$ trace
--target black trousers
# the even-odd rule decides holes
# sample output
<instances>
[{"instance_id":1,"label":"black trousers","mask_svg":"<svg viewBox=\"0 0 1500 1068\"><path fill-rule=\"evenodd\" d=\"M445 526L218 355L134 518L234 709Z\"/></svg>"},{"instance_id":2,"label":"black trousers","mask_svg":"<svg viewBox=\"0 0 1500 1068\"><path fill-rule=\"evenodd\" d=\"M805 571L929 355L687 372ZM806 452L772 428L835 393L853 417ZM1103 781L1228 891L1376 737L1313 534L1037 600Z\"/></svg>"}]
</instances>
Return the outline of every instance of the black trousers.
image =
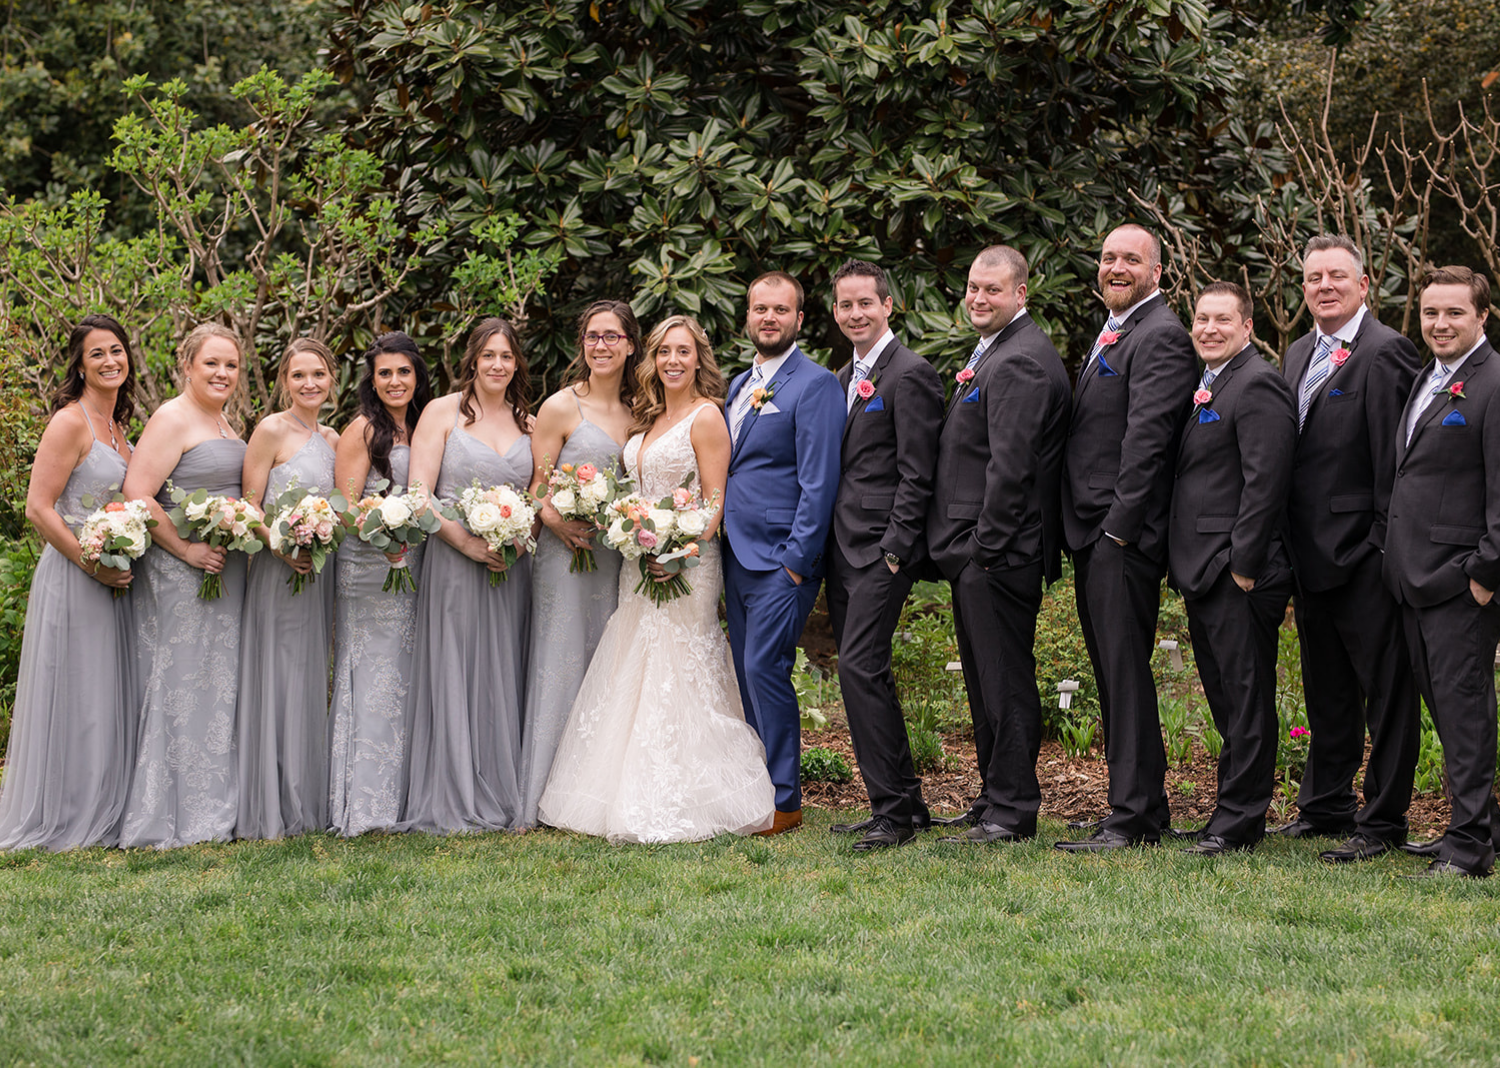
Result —
<instances>
[{"instance_id":1,"label":"black trousers","mask_svg":"<svg viewBox=\"0 0 1500 1068\"><path fill-rule=\"evenodd\" d=\"M828 555L826 595L832 630L838 649L838 676L856 758L870 799L872 815L888 817L904 825L929 815L911 757L906 727L892 671L892 642L904 603L914 582L905 571L891 572L883 558L862 569L850 564L835 544Z\"/></svg>"},{"instance_id":2,"label":"black trousers","mask_svg":"<svg viewBox=\"0 0 1500 1068\"><path fill-rule=\"evenodd\" d=\"M971 562L951 582L956 633L975 736L983 789L970 810L981 819L1029 836L1034 834L1041 797L1036 771L1041 731L1041 707L1034 660L1035 628L1043 591L1043 570L1041 562L1013 569L996 568L988 571Z\"/></svg>"},{"instance_id":3,"label":"black trousers","mask_svg":"<svg viewBox=\"0 0 1500 1068\"><path fill-rule=\"evenodd\" d=\"M1273 570L1261 578L1249 593L1240 589L1227 566L1206 595L1185 599L1194 656L1216 728L1224 740L1217 766L1217 802L1203 833L1250 845L1264 837L1266 812L1274 793L1279 727L1276 705L1277 632L1293 589L1290 569Z\"/></svg>"},{"instance_id":4,"label":"black trousers","mask_svg":"<svg viewBox=\"0 0 1500 1068\"><path fill-rule=\"evenodd\" d=\"M1157 694L1150 662L1154 646L1164 568L1131 545L1121 546L1107 536L1074 554L1077 610L1099 691L1108 768L1110 813L1102 826L1122 834L1155 838L1168 821L1164 787L1166 759L1160 728Z\"/></svg>"},{"instance_id":5,"label":"black trousers","mask_svg":"<svg viewBox=\"0 0 1500 1068\"><path fill-rule=\"evenodd\" d=\"M1432 608L1403 607L1403 623L1418 686L1428 705L1442 743L1452 805L1451 817L1438 857L1474 870L1489 871L1495 859L1495 836L1500 833L1500 814L1493 791L1496 767L1497 715L1494 675L1496 645L1500 637L1500 604L1495 601L1481 609L1467 590L1457 597Z\"/></svg>"},{"instance_id":6,"label":"black trousers","mask_svg":"<svg viewBox=\"0 0 1500 1068\"><path fill-rule=\"evenodd\" d=\"M1299 592L1295 599L1306 704L1311 735L1309 757L1297 800L1301 816L1317 825L1335 827L1353 822L1361 834L1387 841L1404 840L1420 740L1418 693L1403 633L1401 608L1382 583L1382 555L1373 552L1344 585L1320 593ZM1358 809L1353 783L1363 758L1366 725L1369 731L1371 751L1363 782L1364 806Z\"/></svg>"}]
</instances>

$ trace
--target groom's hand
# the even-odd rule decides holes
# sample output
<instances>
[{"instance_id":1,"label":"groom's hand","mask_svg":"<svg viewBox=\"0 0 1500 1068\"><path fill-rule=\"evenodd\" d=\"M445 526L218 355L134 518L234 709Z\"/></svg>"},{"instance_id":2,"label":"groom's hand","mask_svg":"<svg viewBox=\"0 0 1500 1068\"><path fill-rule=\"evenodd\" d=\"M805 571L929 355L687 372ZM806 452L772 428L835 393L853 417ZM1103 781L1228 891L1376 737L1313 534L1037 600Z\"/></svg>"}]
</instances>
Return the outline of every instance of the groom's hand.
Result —
<instances>
[{"instance_id":1,"label":"groom's hand","mask_svg":"<svg viewBox=\"0 0 1500 1068\"><path fill-rule=\"evenodd\" d=\"M803 581L803 577L789 568L784 566L784 569L794 583L796 585L800 586Z\"/></svg>"}]
</instances>

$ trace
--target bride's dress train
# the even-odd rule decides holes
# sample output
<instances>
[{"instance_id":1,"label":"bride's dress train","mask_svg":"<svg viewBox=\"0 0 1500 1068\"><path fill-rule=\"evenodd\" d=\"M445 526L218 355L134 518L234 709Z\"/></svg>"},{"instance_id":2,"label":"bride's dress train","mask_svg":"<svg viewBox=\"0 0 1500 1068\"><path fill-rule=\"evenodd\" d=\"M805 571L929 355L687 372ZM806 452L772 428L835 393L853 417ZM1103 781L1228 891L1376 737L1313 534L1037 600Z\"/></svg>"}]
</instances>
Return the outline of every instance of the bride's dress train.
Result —
<instances>
[{"instance_id":1,"label":"bride's dress train","mask_svg":"<svg viewBox=\"0 0 1500 1068\"><path fill-rule=\"evenodd\" d=\"M717 541L701 543L700 565L687 573L692 592L661 606L634 590L641 574L636 563L628 560L620 571L619 608L609 620L575 702L539 806L542 823L622 842L698 841L726 832L745 834L771 827L774 816L774 788L767 773L763 743L744 719L728 646L716 613L723 582ZM643 451L641 434L627 441L623 457L641 492L650 497L668 496L697 466L688 429L701 413L702 407Z\"/></svg>"}]
</instances>

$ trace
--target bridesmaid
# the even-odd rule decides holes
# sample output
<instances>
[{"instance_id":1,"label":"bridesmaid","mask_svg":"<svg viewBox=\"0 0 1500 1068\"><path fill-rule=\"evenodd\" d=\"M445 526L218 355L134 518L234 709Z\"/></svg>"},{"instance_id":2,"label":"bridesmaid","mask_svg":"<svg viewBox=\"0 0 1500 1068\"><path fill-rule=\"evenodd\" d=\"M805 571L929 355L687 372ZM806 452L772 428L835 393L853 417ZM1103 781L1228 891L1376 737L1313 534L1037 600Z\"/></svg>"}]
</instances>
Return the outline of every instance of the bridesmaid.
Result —
<instances>
[{"instance_id":1,"label":"bridesmaid","mask_svg":"<svg viewBox=\"0 0 1500 1068\"><path fill-rule=\"evenodd\" d=\"M239 791L235 838L276 839L328 826L327 738L329 662L333 620L336 562L325 562L324 573L295 595L289 582L294 572L305 575L313 570L306 552L294 558L267 549L252 559L248 567L241 627L240 684L236 721ZM304 338L293 341L281 359L275 397L284 409L263 419L253 432L244 458L242 482L245 494L269 514L288 488L329 496L335 489L335 450L339 435L317 421L338 377L333 353L320 341Z\"/></svg>"},{"instance_id":2,"label":"bridesmaid","mask_svg":"<svg viewBox=\"0 0 1500 1068\"><path fill-rule=\"evenodd\" d=\"M521 762L523 803L521 827L536 827L538 804L576 694L606 623L616 608L620 555L593 542L593 528L582 521L565 521L547 500L539 510L546 530L540 533L534 562L530 660ZM545 484L549 457L553 465L592 463L601 470L617 471L623 438L627 438L641 345L640 329L629 303L606 300L593 303L578 319L578 350L564 378L571 384L548 398L539 409L533 441L533 492ZM598 569L591 573L570 573L573 549L593 546Z\"/></svg>"},{"instance_id":3,"label":"bridesmaid","mask_svg":"<svg viewBox=\"0 0 1500 1068\"><path fill-rule=\"evenodd\" d=\"M168 478L179 488L238 497L246 445L230 428L223 410L237 392L243 351L238 335L214 322L193 329L178 349L181 394L163 404L147 423L126 475L124 494L131 499L149 499L158 525L153 531L154 545L140 561L136 586L140 670L144 673L144 695L139 720L140 740L120 835L120 845L166 847L231 838L237 805L234 722L239 675L240 624L245 572L245 555L181 539L166 514ZM196 595L204 571L222 574L223 596L205 601Z\"/></svg>"},{"instance_id":4,"label":"bridesmaid","mask_svg":"<svg viewBox=\"0 0 1500 1068\"><path fill-rule=\"evenodd\" d=\"M521 805L518 770L530 602L531 558L523 554L510 569L508 580L491 587L486 572L505 570L504 559L457 521L444 519L440 533L427 541L417 607L417 631L408 704L408 790L403 813L403 828L435 832L511 828L519 822ZM451 502L477 478L481 486L507 483L524 491L532 475L528 372L515 329L505 320L487 317L470 334L456 391L431 402L421 416L411 447L411 481L434 487L438 496Z\"/></svg>"},{"instance_id":5,"label":"bridesmaid","mask_svg":"<svg viewBox=\"0 0 1500 1068\"><path fill-rule=\"evenodd\" d=\"M399 818L405 785L403 775L407 741L404 715L415 635L416 593L382 591L390 564L401 558L385 555L363 542L352 529L338 553L334 682L330 731L330 824L340 835L355 836L370 830L392 830ZM411 337L395 331L380 336L364 355L364 372L358 387L360 412L339 438L335 481L351 499L375 493L381 479L389 483L387 493L407 488L411 438L431 395L428 368ZM420 583L421 544L406 552L407 566Z\"/></svg>"},{"instance_id":6,"label":"bridesmaid","mask_svg":"<svg viewBox=\"0 0 1500 1068\"><path fill-rule=\"evenodd\" d=\"M87 495L102 506L124 480L130 450L124 431L133 414L134 359L124 327L106 315L90 315L81 320L68 339L68 365L35 457L26 500L26 516L46 543L32 580L23 636L12 728L0 797L0 850L39 847L56 851L97 844L114 845L134 754L133 598L113 596L112 590L130 589L132 571L82 564L79 545L65 517L80 521L92 510L80 500Z\"/></svg>"}]
</instances>

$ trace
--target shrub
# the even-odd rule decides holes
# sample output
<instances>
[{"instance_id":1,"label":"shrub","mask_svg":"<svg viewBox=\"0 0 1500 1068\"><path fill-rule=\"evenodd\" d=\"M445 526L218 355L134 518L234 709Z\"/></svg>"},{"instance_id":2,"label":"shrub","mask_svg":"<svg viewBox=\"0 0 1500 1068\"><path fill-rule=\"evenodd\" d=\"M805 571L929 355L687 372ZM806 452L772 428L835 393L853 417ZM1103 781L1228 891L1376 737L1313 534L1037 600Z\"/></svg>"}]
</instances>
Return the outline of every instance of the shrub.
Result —
<instances>
[{"instance_id":1,"label":"shrub","mask_svg":"<svg viewBox=\"0 0 1500 1068\"><path fill-rule=\"evenodd\" d=\"M919 774L926 774L945 769L949 763L949 759L943 747L940 735L934 730L920 727L908 722L907 727L908 740L915 771Z\"/></svg>"},{"instance_id":2,"label":"shrub","mask_svg":"<svg viewBox=\"0 0 1500 1068\"><path fill-rule=\"evenodd\" d=\"M34 544L26 539L4 544L0 549L0 753L7 748L22 641L22 635L31 581L38 556Z\"/></svg>"},{"instance_id":3,"label":"shrub","mask_svg":"<svg viewBox=\"0 0 1500 1068\"><path fill-rule=\"evenodd\" d=\"M847 761L838 753L827 748L815 746L807 749L801 754L801 776L804 781L818 782L847 783L852 781L853 773Z\"/></svg>"}]
</instances>

